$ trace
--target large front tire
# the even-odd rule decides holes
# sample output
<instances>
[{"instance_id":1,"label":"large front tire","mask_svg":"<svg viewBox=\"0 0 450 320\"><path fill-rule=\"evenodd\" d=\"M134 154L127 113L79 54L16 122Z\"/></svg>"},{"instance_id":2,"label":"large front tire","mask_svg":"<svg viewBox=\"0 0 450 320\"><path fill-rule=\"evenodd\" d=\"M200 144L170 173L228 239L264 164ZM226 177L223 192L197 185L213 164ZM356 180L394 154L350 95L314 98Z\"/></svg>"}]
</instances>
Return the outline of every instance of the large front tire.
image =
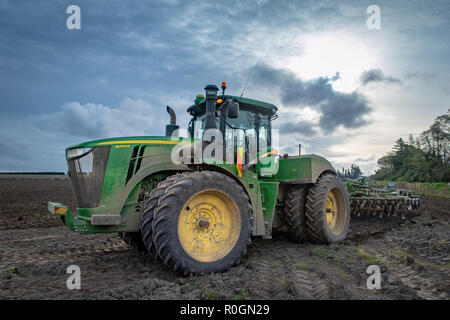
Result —
<instances>
[{"instance_id":1,"label":"large front tire","mask_svg":"<svg viewBox=\"0 0 450 320\"><path fill-rule=\"evenodd\" d=\"M140 231L136 231L138 232L119 232L119 237L128 245L132 247L136 250L140 252L145 252L146 250L145 246L142 240L142 236Z\"/></svg>"},{"instance_id":2,"label":"large front tire","mask_svg":"<svg viewBox=\"0 0 450 320\"><path fill-rule=\"evenodd\" d=\"M177 175L173 175L168 177L164 180L159 183L151 192L148 198L145 200L143 212L141 220L141 227L142 240L148 254L149 254L151 261L156 261L160 260L154 241L154 233L153 229L154 217L154 212L158 205L159 199L161 195L163 195L166 189L171 183L171 181L175 179Z\"/></svg>"},{"instance_id":3,"label":"large front tire","mask_svg":"<svg viewBox=\"0 0 450 320\"><path fill-rule=\"evenodd\" d=\"M313 186L309 188L306 203L306 222L308 234L312 240L318 243L335 243L345 239L349 230L350 216L350 203L346 186L339 179L336 175L330 174L326 174L321 176Z\"/></svg>"},{"instance_id":4,"label":"large front tire","mask_svg":"<svg viewBox=\"0 0 450 320\"><path fill-rule=\"evenodd\" d=\"M158 207L155 212L154 229L154 241L161 259L172 269L185 275L194 274L223 272L239 262L241 256L246 253L246 249L250 241L252 226L252 212L248 197L241 186L232 179L220 173L208 171L179 174L167 188L159 200Z\"/></svg>"}]
</instances>

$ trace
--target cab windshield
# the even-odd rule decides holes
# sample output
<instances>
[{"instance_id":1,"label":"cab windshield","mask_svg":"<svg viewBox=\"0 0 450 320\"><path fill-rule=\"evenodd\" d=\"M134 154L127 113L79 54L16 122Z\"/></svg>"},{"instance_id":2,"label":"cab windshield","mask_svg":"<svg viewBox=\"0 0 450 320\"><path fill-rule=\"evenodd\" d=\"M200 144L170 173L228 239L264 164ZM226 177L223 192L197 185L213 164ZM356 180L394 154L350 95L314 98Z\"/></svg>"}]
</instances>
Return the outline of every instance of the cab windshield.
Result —
<instances>
[{"instance_id":1,"label":"cab windshield","mask_svg":"<svg viewBox=\"0 0 450 320\"><path fill-rule=\"evenodd\" d=\"M217 127L222 133L224 137L224 160L228 163L235 163L237 157L236 152L241 146L244 151L244 164L254 160L258 153L261 155L271 151L271 118L269 115L252 111L245 108L240 108L238 118L230 118L222 116L216 116L216 123ZM195 138L201 139L205 128L205 114L196 118L195 123L190 123L193 125L192 129Z\"/></svg>"},{"instance_id":2,"label":"cab windshield","mask_svg":"<svg viewBox=\"0 0 450 320\"><path fill-rule=\"evenodd\" d=\"M270 116L246 110L240 109L238 118L232 119L226 117L224 122L220 117L216 117L216 125L223 133L224 131L226 140L235 137L236 133L240 136L246 135L249 137L254 137L258 136L261 143L270 146L271 142L270 129ZM197 124L195 130L194 137L198 138L202 137L205 125L205 113L196 119ZM238 133L240 130L241 134Z\"/></svg>"}]
</instances>

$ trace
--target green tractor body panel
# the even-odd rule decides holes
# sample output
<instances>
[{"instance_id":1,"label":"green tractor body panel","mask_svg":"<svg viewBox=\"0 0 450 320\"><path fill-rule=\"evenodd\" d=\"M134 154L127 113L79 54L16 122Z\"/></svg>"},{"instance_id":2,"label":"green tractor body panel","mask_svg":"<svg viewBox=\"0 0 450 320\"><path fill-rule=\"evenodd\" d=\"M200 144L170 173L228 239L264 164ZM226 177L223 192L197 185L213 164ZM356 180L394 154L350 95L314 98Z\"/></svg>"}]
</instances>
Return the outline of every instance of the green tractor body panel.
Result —
<instances>
[{"instance_id":1,"label":"green tractor body panel","mask_svg":"<svg viewBox=\"0 0 450 320\"><path fill-rule=\"evenodd\" d=\"M302 156L296 156L279 159L279 165L278 172L272 177L263 180L274 181L282 183L295 183L299 184L308 183L315 183L318 177L324 172L337 173L329 161L322 157L315 155L306 155Z\"/></svg>"}]
</instances>

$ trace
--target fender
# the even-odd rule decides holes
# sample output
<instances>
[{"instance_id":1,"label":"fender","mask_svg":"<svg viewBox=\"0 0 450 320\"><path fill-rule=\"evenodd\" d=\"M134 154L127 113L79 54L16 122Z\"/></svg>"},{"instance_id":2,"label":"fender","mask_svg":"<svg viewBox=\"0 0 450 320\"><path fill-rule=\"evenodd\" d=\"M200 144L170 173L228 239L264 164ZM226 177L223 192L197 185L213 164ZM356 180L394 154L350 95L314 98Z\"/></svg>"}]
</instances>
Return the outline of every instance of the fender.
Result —
<instances>
[{"instance_id":1,"label":"fender","mask_svg":"<svg viewBox=\"0 0 450 320\"><path fill-rule=\"evenodd\" d=\"M297 184L306 184L315 183L317 180L323 173L328 172L337 175L337 173L330 162L321 156L313 155L306 155L302 156L286 157L281 157L279 163L279 171L272 177L262 179L266 181L274 181L282 183Z\"/></svg>"},{"instance_id":2,"label":"fender","mask_svg":"<svg viewBox=\"0 0 450 320\"><path fill-rule=\"evenodd\" d=\"M164 155L150 155L152 156L144 157L148 161L143 161L143 166L127 183L124 190L120 203L120 207L124 206L129 197L135 190L145 178L157 173L170 171L174 173L178 172L187 171L192 171L187 165L183 165L173 164L170 160L170 156Z\"/></svg>"}]
</instances>

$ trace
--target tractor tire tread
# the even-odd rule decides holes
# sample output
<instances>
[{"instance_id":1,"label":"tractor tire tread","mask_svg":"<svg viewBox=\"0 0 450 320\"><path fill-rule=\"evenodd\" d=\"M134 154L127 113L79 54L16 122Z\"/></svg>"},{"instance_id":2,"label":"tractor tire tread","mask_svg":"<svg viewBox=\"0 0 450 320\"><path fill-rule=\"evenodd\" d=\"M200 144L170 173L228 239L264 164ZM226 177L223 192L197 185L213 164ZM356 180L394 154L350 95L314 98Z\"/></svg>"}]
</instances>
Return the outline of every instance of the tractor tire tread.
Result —
<instances>
[{"instance_id":1,"label":"tractor tire tread","mask_svg":"<svg viewBox=\"0 0 450 320\"><path fill-rule=\"evenodd\" d=\"M287 191L284 202L284 219L286 223L288 231L289 237L293 240L297 242L304 242L308 238L306 233L305 214L305 206L307 189L307 185L296 185L290 187Z\"/></svg>"},{"instance_id":2,"label":"tractor tire tread","mask_svg":"<svg viewBox=\"0 0 450 320\"><path fill-rule=\"evenodd\" d=\"M249 198L241 186L233 179L223 174L212 171L196 171L177 174L166 188L164 193L159 199L158 207L155 211L155 217L153 226L154 234L154 241L159 255L163 262L171 269L185 276L192 274L212 273L223 272L227 270L238 263L240 257L246 253L246 249L251 241L250 239L252 232L253 220L252 209ZM170 237L171 219L177 212L177 206L183 202L182 198L188 190L194 188L200 190L206 187L217 184L219 180L228 191L235 189L235 194L239 194L241 198L241 202L247 204L240 208L248 219L248 229L244 231L244 235L241 241L237 241L236 257L231 257L227 256L222 259L220 264L213 263L201 268L192 263L181 258L181 253L175 249L175 244L180 240Z\"/></svg>"}]
</instances>

